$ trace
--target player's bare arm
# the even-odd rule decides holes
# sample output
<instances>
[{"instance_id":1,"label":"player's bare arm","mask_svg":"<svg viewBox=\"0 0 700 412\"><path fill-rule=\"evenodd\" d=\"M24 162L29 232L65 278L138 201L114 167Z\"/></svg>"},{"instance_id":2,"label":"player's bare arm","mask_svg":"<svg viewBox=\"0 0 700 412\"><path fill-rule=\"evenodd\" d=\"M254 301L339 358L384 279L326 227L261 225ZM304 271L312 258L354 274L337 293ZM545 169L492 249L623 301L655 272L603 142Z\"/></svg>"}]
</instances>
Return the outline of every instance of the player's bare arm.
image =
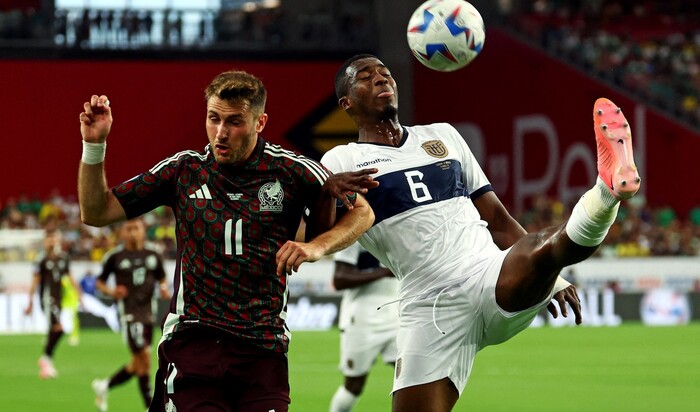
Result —
<instances>
[{"instance_id":1,"label":"player's bare arm","mask_svg":"<svg viewBox=\"0 0 700 412\"><path fill-rule=\"evenodd\" d=\"M484 194L474 201L474 205L477 209L482 219L488 223L487 227L491 234L494 241L499 248L503 250L513 245L518 240L527 234L525 230L510 214L495 193L491 191Z\"/></svg>"},{"instance_id":2,"label":"player's bare arm","mask_svg":"<svg viewBox=\"0 0 700 412\"><path fill-rule=\"evenodd\" d=\"M34 295L38 286L40 282L40 277L39 273L35 273L32 279L32 280L29 291L29 298L27 307L25 309L25 315L30 315L33 309L33 303Z\"/></svg>"},{"instance_id":3,"label":"player's bare arm","mask_svg":"<svg viewBox=\"0 0 700 412\"><path fill-rule=\"evenodd\" d=\"M353 209L342 215L331 229L319 235L309 242L303 242L287 241L276 254L277 268L277 274L297 272L302 263L316 261L324 255L336 252L347 247L357 240L363 233L371 227L374 221L374 214L370 206L362 196L358 196Z\"/></svg>"},{"instance_id":4,"label":"player's bare arm","mask_svg":"<svg viewBox=\"0 0 700 412\"><path fill-rule=\"evenodd\" d=\"M170 290L169 289L167 282L164 278L163 280L159 281L159 290L161 298L167 300L171 298Z\"/></svg>"},{"instance_id":5,"label":"player's bare arm","mask_svg":"<svg viewBox=\"0 0 700 412\"><path fill-rule=\"evenodd\" d=\"M359 270L357 266L347 263L339 261L336 261L333 279L333 285L335 289L339 291L351 288L359 287L385 277L394 277L393 273L388 268L382 267L378 267L373 269L363 270Z\"/></svg>"},{"instance_id":6,"label":"player's bare arm","mask_svg":"<svg viewBox=\"0 0 700 412\"><path fill-rule=\"evenodd\" d=\"M84 145L84 156L79 166L78 183L78 192L81 215L81 220L86 224L94 226L104 226L122 220L126 218L125 212L109 188L105 177L104 164L95 154L89 155L90 160L86 164L85 152L99 152L100 147L104 153L104 146L113 121L112 113L107 96L92 95L89 102L83 104L84 111L80 113L80 129Z\"/></svg>"},{"instance_id":7,"label":"player's bare arm","mask_svg":"<svg viewBox=\"0 0 700 412\"><path fill-rule=\"evenodd\" d=\"M127 291L125 287L121 286L115 286L115 288L111 288L107 286L105 282L98 279L96 282L96 289L102 293L116 300L121 300L127 296Z\"/></svg>"}]
</instances>

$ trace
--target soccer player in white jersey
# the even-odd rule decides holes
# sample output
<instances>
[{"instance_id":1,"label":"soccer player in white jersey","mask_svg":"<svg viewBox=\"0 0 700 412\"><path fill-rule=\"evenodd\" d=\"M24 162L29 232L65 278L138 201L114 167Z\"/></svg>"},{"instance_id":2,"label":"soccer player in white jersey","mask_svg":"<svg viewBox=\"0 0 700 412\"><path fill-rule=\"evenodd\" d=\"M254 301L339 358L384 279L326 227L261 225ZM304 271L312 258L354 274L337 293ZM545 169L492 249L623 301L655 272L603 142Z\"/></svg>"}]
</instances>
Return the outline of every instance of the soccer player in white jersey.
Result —
<instances>
[{"instance_id":1,"label":"soccer player in white jersey","mask_svg":"<svg viewBox=\"0 0 700 412\"><path fill-rule=\"evenodd\" d=\"M339 367L344 376L344 380L335 393L331 401L330 412L348 412L352 410L365 385L367 376L377 357L381 354L383 361L393 366L396 360L396 337L398 329L398 312L396 305L382 306L396 298L398 291L398 282L389 269L380 265L378 261L357 242L334 255L335 267L333 282L335 288L343 291L339 320L339 326L341 335Z\"/></svg>"},{"instance_id":2,"label":"soccer player in white jersey","mask_svg":"<svg viewBox=\"0 0 700 412\"><path fill-rule=\"evenodd\" d=\"M639 190L640 179L633 161L630 129L619 108L607 99L599 99L594 105L594 126L598 150L598 178L596 184L576 204L567 223L527 234L501 203L463 138L453 127L445 123L417 126L402 126L398 119L397 88L389 70L375 55L358 55L348 60L337 72L335 84L339 104L360 129L358 142L336 147L322 157L322 163L335 173L354 172L368 166L378 169L372 176L377 187L368 191L365 196L375 212L375 223L358 241L399 278L399 299L400 325L397 339L398 351L392 401L394 411L450 411L465 387L476 353L486 346L504 342L527 327L543 306L556 313L555 301L565 317L567 301L571 306L577 323L581 323L580 304L574 287L557 275L562 268L590 257L605 237L616 216L620 200L630 198Z\"/></svg>"}]
</instances>

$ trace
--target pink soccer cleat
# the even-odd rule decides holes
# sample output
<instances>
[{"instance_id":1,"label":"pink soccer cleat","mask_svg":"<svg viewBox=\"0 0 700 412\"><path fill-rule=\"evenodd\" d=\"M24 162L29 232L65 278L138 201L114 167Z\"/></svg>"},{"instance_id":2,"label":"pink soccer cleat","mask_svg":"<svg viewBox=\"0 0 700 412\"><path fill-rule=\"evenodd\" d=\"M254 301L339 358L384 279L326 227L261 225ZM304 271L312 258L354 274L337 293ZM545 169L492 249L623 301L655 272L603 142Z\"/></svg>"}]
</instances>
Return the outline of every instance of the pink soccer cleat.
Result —
<instances>
[{"instance_id":1,"label":"pink soccer cleat","mask_svg":"<svg viewBox=\"0 0 700 412\"><path fill-rule=\"evenodd\" d=\"M635 195L639 189L641 180L634 162L632 146L631 128L620 108L607 98L598 98L594 105L594 128L597 145L598 169L599 175L614 196L619 199L628 199Z\"/></svg>"},{"instance_id":2,"label":"pink soccer cleat","mask_svg":"<svg viewBox=\"0 0 700 412\"><path fill-rule=\"evenodd\" d=\"M38 361L39 369L39 378L44 379L56 378L58 374L50 358L46 356L42 356Z\"/></svg>"}]
</instances>

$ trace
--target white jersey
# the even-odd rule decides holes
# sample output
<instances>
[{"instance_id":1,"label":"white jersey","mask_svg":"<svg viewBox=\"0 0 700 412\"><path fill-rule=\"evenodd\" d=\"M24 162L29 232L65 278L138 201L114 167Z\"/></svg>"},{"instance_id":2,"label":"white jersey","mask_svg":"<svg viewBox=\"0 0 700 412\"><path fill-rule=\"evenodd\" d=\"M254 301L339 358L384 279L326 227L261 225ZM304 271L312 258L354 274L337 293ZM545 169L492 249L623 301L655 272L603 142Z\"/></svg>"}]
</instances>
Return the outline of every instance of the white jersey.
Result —
<instances>
[{"instance_id":1,"label":"white jersey","mask_svg":"<svg viewBox=\"0 0 700 412\"><path fill-rule=\"evenodd\" d=\"M365 195L376 216L374 225L360 239L361 244L394 273L400 282L400 297L405 297L444 287L470 276L473 259L499 251L471 199L493 189L461 135L450 124L441 123L429 125L405 127L402 143L399 147L370 143L352 143L335 147L324 155L321 162L334 173L355 171L372 166L380 171L372 177L381 184Z\"/></svg>"},{"instance_id":2,"label":"white jersey","mask_svg":"<svg viewBox=\"0 0 700 412\"><path fill-rule=\"evenodd\" d=\"M376 310L381 306L396 299L398 295L398 280L393 277L384 277L361 286L345 289L343 293L339 323L341 329L345 328L355 321L372 328L391 329L398 329L398 312L395 306L384 308ZM355 266L360 270L369 270L379 267L379 262L368 252L357 242L347 248L338 252L334 256L335 262L343 262Z\"/></svg>"}]
</instances>

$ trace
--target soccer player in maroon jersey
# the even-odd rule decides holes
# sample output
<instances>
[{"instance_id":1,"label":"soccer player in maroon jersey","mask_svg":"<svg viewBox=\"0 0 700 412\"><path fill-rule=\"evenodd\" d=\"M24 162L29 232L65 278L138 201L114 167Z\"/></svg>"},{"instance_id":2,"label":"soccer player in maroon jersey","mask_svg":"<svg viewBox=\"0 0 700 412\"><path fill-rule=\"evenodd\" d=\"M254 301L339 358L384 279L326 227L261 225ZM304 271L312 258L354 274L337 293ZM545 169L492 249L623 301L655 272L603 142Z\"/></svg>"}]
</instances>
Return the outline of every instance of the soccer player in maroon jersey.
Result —
<instances>
[{"instance_id":1,"label":"soccer player in maroon jersey","mask_svg":"<svg viewBox=\"0 0 700 412\"><path fill-rule=\"evenodd\" d=\"M151 411L184 410L287 411L290 400L286 354L291 335L285 323L288 294L288 276L304 262L311 262L350 245L373 224L374 214L362 196L357 196L354 205L336 216L336 198L356 189L365 178L363 172L329 179L329 172L317 162L264 140L260 134L269 120L265 111L266 89L260 80L244 71L229 71L217 75L205 90L206 105L205 122L209 143L204 151L183 151L165 159L149 170L110 189L105 179L104 164L105 143L112 124L112 109L106 95L93 95L80 115L83 155L79 170L78 188L82 220L88 225L102 226L138 216L160 205L172 207L176 218L177 252L173 297L163 325L163 337L159 346L159 365ZM307 224L307 242L293 241L303 215Z\"/></svg>"},{"instance_id":2,"label":"soccer player in maroon jersey","mask_svg":"<svg viewBox=\"0 0 700 412\"><path fill-rule=\"evenodd\" d=\"M146 406L150 405L152 399L150 383L150 366L153 323L153 297L156 284L158 284L161 298L166 299L170 298L161 256L154 250L146 246L146 228L142 219L137 218L124 222L120 230L122 244L108 253L104 260L102 272L97 281L96 286L98 290L117 301L122 322L122 330L132 355L131 360L108 379L95 379L92 384L96 397L95 403L100 411L107 411L107 392L112 388L126 382L134 376L137 377L140 391ZM115 288L109 287L107 282L112 274L115 278Z\"/></svg>"},{"instance_id":3,"label":"soccer player in maroon jersey","mask_svg":"<svg viewBox=\"0 0 700 412\"><path fill-rule=\"evenodd\" d=\"M43 354L38 361L40 378L45 379L57 377L57 372L53 364L53 355L56 347L64 333L60 320L62 293L62 278L67 276L80 295L80 288L70 275L69 268L70 263L68 255L63 252L61 244L62 240L60 232L56 230L47 231L43 242L44 250L38 257L37 266L29 291L29 301L24 314L29 315L33 310L34 295L38 287L41 305L46 314L49 325L48 335Z\"/></svg>"}]
</instances>

